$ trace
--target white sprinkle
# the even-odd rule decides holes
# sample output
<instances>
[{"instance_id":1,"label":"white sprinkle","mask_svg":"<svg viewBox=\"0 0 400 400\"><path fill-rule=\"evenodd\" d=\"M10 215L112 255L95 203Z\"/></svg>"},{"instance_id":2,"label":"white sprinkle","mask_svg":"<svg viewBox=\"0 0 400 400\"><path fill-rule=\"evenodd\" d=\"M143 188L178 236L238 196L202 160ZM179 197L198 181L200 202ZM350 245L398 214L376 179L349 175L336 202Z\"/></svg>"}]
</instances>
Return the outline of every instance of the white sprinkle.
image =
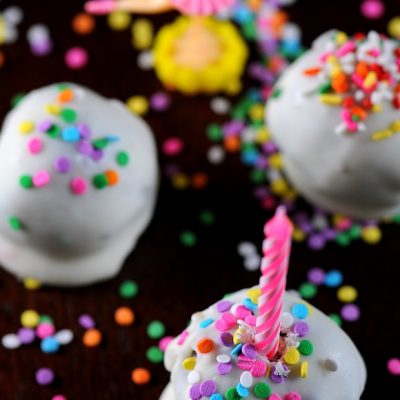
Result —
<instances>
[{"instance_id":1,"label":"white sprinkle","mask_svg":"<svg viewBox=\"0 0 400 400\"><path fill-rule=\"evenodd\" d=\"M17 25L22 21L23 17L23 11L20 7L16 6L12 6L7 8L3 11L3 17L5 21L12 25Z\"/></svg>"},{"instance_id":2,"label":"white sprinkle","mask_svg":"<svg viewBox=\"0 0 400 400\"><path fill-rule=\"evenodd\" d=\"M8 26L7 25L4 34L4 39L6 43L11 44L15 43L17 40L19 36L18 30L13 26L11 25Z\"/></svg>"},{"instance_id":3,"label":"white sprinkle","mask_svg":"<svg viewBox=\"0 0 400 400\"><path fill-rule=\"evenodd\" d=\"M257 248L255 244L251 242L245 241L241 242L240 242L237 248L238 253L243 257L253 256L253 255L257 254Z\"/></svg>"},{"instance_id":4,"label":"white sprinkle","mask_svg":"<svg viewBox=\"0 0 400 400\"><path fill-rule=\"evenodd\" d=\"M50 34L48 27L42 24L35 24L30 27L27 32L27 39L28 41L31 45L34 44L49 40Z\"/></svg>"},{"instance_id":5,"label":"white sprinkle","mask_svg":"<svg viewBox=\"0 0 400 400\"><path fill-rule=\"evenodd\" d=\"M240 377L240 383L243 387L248 388L249 388L252 386L253 382L253 378L250 372L248 371L246 371L242 373Z\"/></svg>"},{"instance_id":6,"label":"white sprinkle","mask_svg":"<svg viewBox=\"0 0 400 400\"><path fill-rule=\"evenodd\" d=\"M212 110L215 114L222 115L226 114L230 111L231 107L230 103L226 98L222 97L215 97L210 101L210 106Z\"/></svg>"},{"instance_id":7,"label":"white sprinkle","mask_svg":"<svg viewBox=\"0 0 400 400\"><path fill-rule=\"evenodd\" d=\"M335 129L334 131L337 135L341 135L345 133L346 129L346 125L345 123L340 123Z\"/></svg>"},{"instance_id":8,"label":"white sprinkle","mask_svg":"<svg viewBox=\"0 0 400 400\"><path fill-rule=\"evenodd\" d=\"M21 343L19 337L15 334L14 334L10 333L12 334L7 334L3 336L1 341L4 348L5 347L7 349L16 349L20 347L21 345Z\"/></svg>"},{"instance_id":9,"label":"white sprinkle","mask_svg":"<svg viewBox=\"0 0 400 400\"><path fill-rule=\"evenodd\" d=\"M282 35L283 40L297 40L301 38L301 30L297 24L293 23L288 23L284 26L283 30Z\"/></svg>"},{"instance_id":10,"label":"white sprinkle","mask_svg":"<svg viewBox=\"0 0 400 400\"><path fill-rule=\"evenodd\" d=\"M137 63L140 69L141 68L143 70L150 70L153 68L154 64L153 59L153 55L151 51L144 51L140 53L137 58Z\"/></svg>"},{"instance_id":11,"label":"white sprinkle","mask_svg":"<svg viewBox=\"0 0 400 400\"><path fill-rule=\"evenodd\" d=\"M188 375L187 379L190 384L195 384L201 381L200 373L198 371L194 370L192 370Z\"/></svg>"},{"instance_id":12,"label":"white sprinkle","mask_svg":"<svg viewBox=\"0 0 400 400\"><path fill-rule=\"evenodd\" d=\"M57 341L60 345L66 345L72 342L74 336L72 331L68 329L65 329L58 331L54 336Z\"/></svg>"},{"instance_id":13,"label":"white sprinkle","mask_svg":"<svg viewBox=\"0 0 400 400\"><path fill-rule=\"evenodd\" d=\"M252 256L246 257L244 261L244 268L249 271L255 271L259 269L260 267L261 261L261 257L258 255L254 255Z\"/></svg>"},{"instance_id":14,"label":"white sprinkle","mask_svg":"<svg viewBox=\"0 0 400 400\"><path fill-rule=\"evenodd\" d=\"M255 142L257 137L257 133L255 129L250 127L248 127L242 130L241 135L242 142L247 143L251 143Z\"/></svg>"},{"instance_id":15,"label":"white sprinkle","mask_svg":"<svg viewBox=\"0 0 400 400\"><path fill-rule=\"evenodd\" d=\"M360 101L364 99L365 95L363 91L359 90L356 91L354 96L357 101Z\"/></svg>"},{"instance_id":16,"label":"white sprinkle","mask_svg":"<svg viewBox=\"0 0 400 400\"><path fill-rule=\"evenodd\" d=\"M224 364L229 363L231 361L231 357L229 355L225 354L218 354L216 358L217 362Z\"/></svg>"},{"instance_id":17,"label":"white sprinkle","mask_svg":"<svg viewBox=\"0 0 400 400\"><path fill-rule=\"evenodd\" d=\"M226 155L225 151L222 146L216 145L212 145L207 152L207 157L208 161L212 164L219 164L224 161Z\"/></svg>"},{"instance_id":18,"label":"white sprinkle","mask_svg":"<svg viewBox=\"0 0 400 400\"><path fill-rule=\"evenodd\" d=\"M293 324L294 320L292 314L288 312L284 312L281 316L281 327L284 329L289 329Z\"/></svg>"}]
</instances>

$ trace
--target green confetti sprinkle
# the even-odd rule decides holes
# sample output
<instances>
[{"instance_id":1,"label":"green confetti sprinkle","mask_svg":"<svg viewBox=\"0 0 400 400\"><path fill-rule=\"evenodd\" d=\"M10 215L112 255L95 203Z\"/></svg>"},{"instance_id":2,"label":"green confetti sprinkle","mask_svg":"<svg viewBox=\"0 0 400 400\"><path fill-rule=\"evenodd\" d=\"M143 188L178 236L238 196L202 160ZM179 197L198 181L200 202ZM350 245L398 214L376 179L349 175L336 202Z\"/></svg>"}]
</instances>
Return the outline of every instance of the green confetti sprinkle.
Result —
<instances>
[{"instance_id":1,"label":"green confetti sprinkle","mask_svg":"<svg viewBox=\"0 0 400 400\"><path fill-rule=\"evenodd\" d=\"M225 392L225 396L227 400L240 400L242 399L240 395L238 393L235 387L232 387L226 390L228 391Z\"/></svg>"},{"instance_id":2,"label":"green confetti sprinkle","mask_svg":"<svg viewBox=\"0 0 400 400\"><path fill-rule=\"evenodd\" d=\"M303 283L299 288L300 295L305 299L310 299L316 296L318 290L317 286L311 283Z\"/></svg>"},{"instance_id":3,"label":"green confetti sprinkle","mask_svg":"<svg viewBox=\"0 0 400 400\"><path fill-rule=\"evenodd\" d=\"M332 87L330 82L328 82L326 83L319 88L319 92L320 94L324 94L329 93L332 89Z\"/></svg>"},{"instance_id":4,"label":"green confetti sprinkle","mask_svg":"<svg viewBox=\"0 0 400 400\"><path fill-rule=\"evenodd\" d=\"M93 141L92 142L93 147L95 147L97 149L103 149L107 147L109 143L109 140L106 138L100 138L102 139L97 139Z\"/></svg>"},{"instance_id":5,"label":"green confetti sprinkle","mask_svg":"<svg viewBox=\"0 0 400 400\"><path fill-rule=\"evenodd\" d=\"M107 177L103 174L98 174L93 177L93 184L96 188L100 190L104 188L108 185Z\"/></svg>"},{"instance_id":6,"label":"green confetti sprinkle","mask_svg":"<svg viewBox=\"0 0 400 400\"><path fill-rule=\"evenodd\" d=\"M146 356L149 361L153 363L159 363L163 361L164 355L161 349L160 349L156 346L151 346L146 352Z\"/></svg>"},{"instance_id":7,"label":"green confetti sprinkle","mask_svg":"<svg viewBox=\"0 0 400 400\"><path fill-rule=\"evenodd\" d=\"M32 177L27 175L24 175L20 177L20 185L24 188L28 189L33 187L33 182Z\"/></svg>"},{"instance_id":8,"label":"green confetti sprinkle","mask_svg":"<svg viewBox=\"0 0 400 400\"><path fill-rule=\"evenodd\" d=\"M160 321L153 321L148 325L147 329L147 333L150 338L154 339L158 339L162 337L165 333L165 329L166 331L164 324Z\"/></svg>"},{"instance_id":9,"label":"green confetti sprinkle","mask_svg":"<svg viewBox=\"0 0 400 400\"><path fill-rule=\"evenodd\" d=\"M61 134L61 129L58 125L54 124L52 124L50 128L47 130L47 134L51 137L54 138L58 138Z\"/></svg>"},{"instance_id":10,"label":"green confetti sprinkle","mask_svg":"<svg viewBox=\"0 0 400 400\"><path fill-rule=\"evenodd\" d=\"M265 171L264 171L260 169L255 169L250 172L250 180L254 183L261 183L265 181L266 175Z\"/></svg>"},{"instance_id":11,"label":"green confetti sprinkle","mask_svg":"<svg viewBox=\"0 0 400 400\"><path fill-rule=\"evenodd\" d=\"M277 87L276 89L275 87L271 96L271 98L276 99L280 97L282 93L282 89Z\"/></svg>"},{"instance_id":12,"label":"green confetti sprinkle","mask_svg":"<svg viewBox=\"0 0 400 400\"><path fill-rule=\"evenodd\" d=\"M119 293L121 297L126 298L131 298L136 296L138 292L138 287L137 283L131 280L127 280L123 282L122 283L119 288Z\"/></svg>"},{"instance_id":13,"label":"green confetti sprinkle","mask_svg":"<svg viewBox=\"0 0 400 400\"><path fill-rule=\"evenodd\" d=\"M306 356L308 356L312 354L314 350L313 344L308 340L301 340L299 345L298 349L300 353Z\"/></svg>"},{"instance_id":14,"label":"green confetti sprinkle","mask_svg":"<svg viewBox=\"0 0 400 400\"><path fill-rule=\"evenodd\" d=\"M351 240L351 239L350 235L346 232L341 232L343 233L338 234L336 238L336 242L341 246L347 246L350 244Z\"/></svg>"},{"instance_id":15,"label":"green confetti sprinkle","mask_svg":"<svg viewBox=\"0 0 400 400\"><path fill-rule=\"evenodd\" d=\"M21 230L23 227L22 223L20 219L14 216L10 216L12 217L9 217L9 223L10 227L14 230Z\"/></svg>"},{"instance_id":16,"label":"green confetti sprinkle","mask_svg":"<svg viewBox=\"0 0 400 400\"><path fill-rule=\"evenodd\" d=\"M124 166L128 165L129 161L129 157L128 153L124 151L119 151L117 155L117 162L120 166Z\"/></svg>"},{"instance_id":17,"label":"green confetti sprinkle","mask_svg":"<svg viewBox=\"0 0 400 400\"><path fill-rule=\"evenodd\" d=\"M67 108L66 108L61 111L60 116L64 122L68 123L72 123L76 122L77 118L77 113L75 110Z\"/></svg>"},{"instance_id":18,"label":"green confetti sprinkle","mask_svg":"<svg viewBox=\"0 0 400 400\"><path fill-rule=\"evenodd\" d=\"M197 238L195 234L193 232L189 231L183 231L180 235L180 240L183 245L187 247L192 247L196 244L197 240Z\"/></svg>"},{"instance_id":19,"label":"green confetti sprinkle","mask_svg":"<svg viewBox=\"0 0 400 400\"><path fill-rule=\"evenodd\" d=\"M338 314L334 313L332 314L330 314L329 317L339 326L343 325L342 324L342 320L340 316Z\"/></svg>"},{"instance_id":20,"label":"green confetti sprinkle","mask_svg":"<svg viewBox=\"0 0 400 400\"><path fill-rule=\"evenodd\" d=\"M205 225L211 225L213 224L215 220L215 216L214 215L211 211L207 210L204 210L204 211L200 213L200 221Z\"/></svg>"},{"instance_id":21,"label":"green confetti sprinkle","mask_svg":"<svg viewBox=\"0 0 400 400\"><path fill-rule=\"evenodd\" d=\"M12 97L11 102L11 107L13 108L15 107L22 101L26 94L22 92L20 93L18 93Z\"/></svg>"},{"instance_id":22,"label":"green confetti sprinkle","mask_svg":"<svg viewBox=\"0 0 400 400\"><path fill-rule=\"evenodd\" d=\"M208 139L213 142L221 142L224 136L221 127L217 124L210 124L207 128L206 130Z\"/></svg>"},{"instance_id":23,"label":"green confetti sprinkle","mask_svg":"<svg viewBox=\"0 0 400 400\"><path fill-rule=\"evenodd\" d=\"M267 384L263 382L259 382L255 385L254 389L254 393L258 398L265 399L271 394L271 389L268 384Z\"/></svg>"}]
</instances>

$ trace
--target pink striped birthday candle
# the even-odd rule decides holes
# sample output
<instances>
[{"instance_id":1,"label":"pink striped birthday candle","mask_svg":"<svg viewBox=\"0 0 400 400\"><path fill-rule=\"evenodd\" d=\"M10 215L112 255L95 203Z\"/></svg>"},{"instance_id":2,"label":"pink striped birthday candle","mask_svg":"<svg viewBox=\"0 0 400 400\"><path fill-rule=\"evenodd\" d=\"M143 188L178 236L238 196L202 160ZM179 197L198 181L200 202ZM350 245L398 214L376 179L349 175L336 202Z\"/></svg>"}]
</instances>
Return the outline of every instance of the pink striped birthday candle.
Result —
<instances>
[{"instance_id":1,"label":"pink striped birthday candle","mask_svg":"<svg viewBox=\"0 0 400 400\"><path fill-rule=\"evenodd\" d=\"M255 338L258 349L269 358L273 358L279 347L281 321L281 316L283 305L283 298L286 285L286 279L291 246L291 242L293 227L286 214L286 209L283 207L279 207L276 212L274 217L265 225L264 230L266 238L263 244L263 258L261 264L261 272L260 285L261 293L258 303L258 315L256 321L257 332Z\"/></svg>"}]
</instances>

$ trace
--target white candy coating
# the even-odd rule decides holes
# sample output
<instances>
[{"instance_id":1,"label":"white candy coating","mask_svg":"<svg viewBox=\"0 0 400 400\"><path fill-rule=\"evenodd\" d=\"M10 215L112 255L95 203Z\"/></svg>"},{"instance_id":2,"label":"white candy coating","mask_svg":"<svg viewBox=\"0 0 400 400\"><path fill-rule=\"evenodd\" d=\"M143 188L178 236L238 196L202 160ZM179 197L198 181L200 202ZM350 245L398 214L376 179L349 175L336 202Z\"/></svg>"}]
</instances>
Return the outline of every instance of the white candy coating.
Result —
<instances>
[{"instance_id":1,"label":"white candy coating","mask_svg":"<svg viewBox=\"0 0 400 400\"><path fill-rule=\"evenodd\" d=\"M354 344L344 331L329 318L320 311L314 308L312 314L307 317L305 321L309 326L309 332L306 338L311 341L314 347L313 355L301 357L308 362L308 375L306 379L299 377L299 365L294 366L285 383L275 384L268 378L252 378L252 386L261 381L265 382L271 387L272 393L277 393L282 397L290 391L296 391L302 396L302 400L359 400L364 388L366 377L366 369L362 358ZM212 325L205 328L199 328L199 322L205 319L220 319L220 314L214 305L204 311L194 314L187 330L189 334L183 345L178 345L178 338L174 339L167 349L165 356L165 366L171 373L171 381L161 396L160 400L189 400L188 392L191 385L187 382L188 371L182 368L182 363L184 359L191 356L199 339L207 337L213 340L215 344L213 352L208 354L198 354L195 369L200 375L202 381L212 378L217 384L217 392L224 395L227 389L237 385L240 381L243 371L234 365L230 373L224 376L218 375L216 369L216 355L224 353L229 354L232 349L220 345L219 333ZM299 299L286 292L284 300L284 312L290 312L293 305L299 302ZM246 297L247 289L232 294L227 300L236 303L242 303ZM248 400L257 400L251 389Z\"/></svg>"},{"instance_id":2,"label":"white candy coating","mask_svg":"<svg viewBox=\"0 0 400 400\"><path fill-rule=\"evenodd\" d=\"M365 122L364 130L353 134L338 134L341 123L340 107L322 104L319 99L318 89L322 83L318 77L305 76L304 70L318 66L320 55L328 49L332 30L317 39L312 49L306 52L303 56L287 69L278 82L277 87L282 91L280 97L268 101L266 113L267 123L273 137L284 156L284 168L290 181L300 193L312 203L327 210L359 218L373 219L393 216L400 212L400 159L398 155L400 151L400 135L397 134L388 139L376 142L371 140L372 134L378 131L386 130L393 121L400 119L400 113L387 98L382 101L382 112L369 114ZM348 54L344 67L351 71L352 54ZM387 39L385 43L388 53L394 42ZM373 31L369 36L369 40L375 40Z\"/></svg>"},{"instance_id":3,"label":"white candy coating","mask_svg":"<svg viewBox=\"0 0 400 400\"><path fill-rule=\"evenodd\" d=\"M118 137L117 141L108 144L101 159L97 161L76 151L76 143L65 142L60 138L54 139L36 129L43 120L51 120L62 128L72 125L64 122L56 115L51 115L45 111L45 105L55 104L58 92L57 84L39 89L27 95L19 105L7 115L3 126L0 144L0 264L6 269L21 278L31 277L47 284L62 286L79 286L110 278L117 274L126 258L150 220L154 208L158 182L157 160L154 139L148 126L140 119L132 115L122 103L116 100L109 100L83 87L73 84L67 84L76 93L73 101L60 107L76 110L78 117L77 122L88 125L92 133L91 140L113 135ZM45 187L24 189L19 182L22 175L32 175L41 170L47 170L51 175L51 180ZM93 176L111 169L119 173L119 184L98 189L92 184ZM70 188L71 179L78 176L87 181L87 191L82 195L73 194ZM72 166L70 172L61 174L55 170L54 161L62 156L68 157ZM26 147L32 137L43 139L43 150L38 154L31 155ZM37 126L32 133L25 135L20 133L19 125L24 121L32 121ZM23 223L23 230L12 230L8 222L11 216L16 217ZM125 166L118 165L116 158L121 150L129 154L129 163Z\"/></svg>"}]
</instances>

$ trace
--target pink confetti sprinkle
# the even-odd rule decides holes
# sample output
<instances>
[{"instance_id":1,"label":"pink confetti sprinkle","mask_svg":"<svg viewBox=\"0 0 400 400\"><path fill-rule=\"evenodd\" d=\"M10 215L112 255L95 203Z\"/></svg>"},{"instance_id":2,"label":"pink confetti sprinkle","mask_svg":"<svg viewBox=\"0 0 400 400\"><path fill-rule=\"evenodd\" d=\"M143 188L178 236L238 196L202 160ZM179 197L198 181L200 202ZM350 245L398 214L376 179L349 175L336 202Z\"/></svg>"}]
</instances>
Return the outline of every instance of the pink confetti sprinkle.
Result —
<instances>
[{"instance_id":1,"label":"pink confetti sprinkle","mask_svg":"<svg viewBox=\"0 0 400 400\"><path fill-rule=\"evenodd\" d=\"M28 143L28 151L32 154L36 154L40 153L43 147L43 141L39 138L31 138Z\"/></svg>"},{"instance_id":2,"label":"pink confetti sprinkle","mask_svg":"<svg viewBox=\"0 0 400 400\"><path fill-rule=\"evenodd\" d=\"M175 156L179 154L183 149L183 142L180 138L174 137L172 137L165 140L162 147L163 152L168 156Z\"/></svg>"},{"instance_id":3,"label":"pink confetti sprinkle","mask_svg":"<svg viewBox=\"0 0 400 400\"><path fill-rule=\"evenodd\" d=\"M70 185L71 191L76 195L82 195L86 192L87 188L87 183L85 179L81 177L75 177L71 179Z\"/></svg>"},{"instance_id":4,"label":"pink confetti sprinkle","mask_svg":"<svg viewBox=\"0 0 400 400\"><path fill-rule=\"evenodd\" d=\"M363 16L369 19L378 19L382 17L384 15L385 11L385 5L379 0L365 0L361 5L361 12Z\"/></svg>"},{"instance_id":5,"label":"pink confetti sprinkle","mask_svg":"<svg viewBox=\"0 0 400 400\"><path fill-rule=\"evenodd\" d=\"M167 337L163 337L159 342L159 347L164 353L167 349L167 348L174 338L175 337L169 336L165 336Z\"/></svg>"},{"instance_id":6,"label":"pink confetti sprinkle","mask_svg":"<svg viewBox=\"0 0 400 400\"><path fill-rule=\"evenodd\" d=\"M88 62L89 58L88 53L84 48L79 47L75 47L68 50L65 55L65 62L67 66L71 69L80 69L84 67Z\"/></svg>"},{"instance_id":7,"label":"pink confetti sprinkle","mask_svg":"<svg viewBox=\"0 0 400 400\"><path fill-rule=\"evenodd\" d=\"M49 336L51 336L55 333L55 329L53 325L49 323L41 323L36 329L36 336L37 334L38 338L43 339Z\"/></svg>"},{"instance_id":8,"label":"pink confetti sprinkle","mask_svg":"<svg viewBox=\"0 0 400 400\"><path fill-rule=\"evenodd\" d=\"M396 358L393 358L389 360L387 364L387 368L390 373L394 375L400 375L400 359Z\"/></svg>"},{"instance_id":9,"label":"pink confetti sprinkle","mask_svg":"<svg viewBox=\"0 0 400 400\"><path fill-rule=\"evenodd\" d=\"M33 178L33 183L35 187L43 187L47 185L50 181L51 180L51 176L49 172L45 170L44 170L36 173Z\"/></svg>"}]
</instances>

